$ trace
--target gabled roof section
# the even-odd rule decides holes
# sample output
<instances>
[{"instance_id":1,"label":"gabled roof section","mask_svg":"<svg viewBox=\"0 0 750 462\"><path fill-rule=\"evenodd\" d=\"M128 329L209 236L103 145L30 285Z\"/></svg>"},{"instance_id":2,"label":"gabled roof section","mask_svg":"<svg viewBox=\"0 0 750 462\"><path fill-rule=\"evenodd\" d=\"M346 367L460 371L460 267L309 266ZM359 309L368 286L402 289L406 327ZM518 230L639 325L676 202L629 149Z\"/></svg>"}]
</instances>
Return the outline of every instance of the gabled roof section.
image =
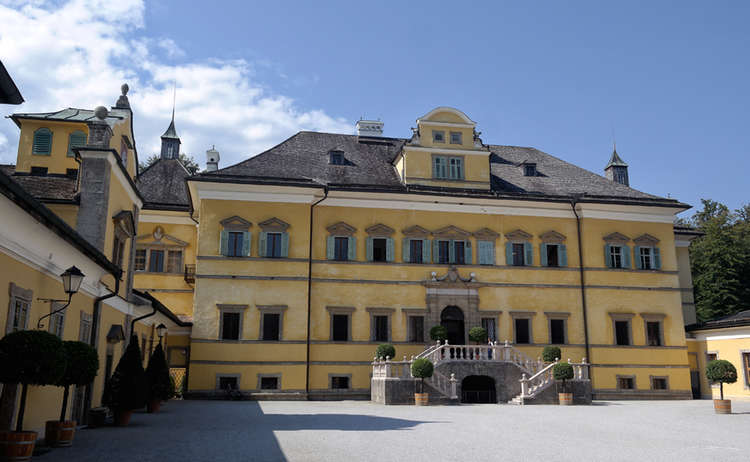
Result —
<instances>
[{"instance_id":1,"label":"gabled roof section","mask_svg":"<svg viewBox=\"0 0 750 462\"><path fill-rule=\"evenodd\" d=\"M144 199L144 208L171 210L189 210L190 203L186 181L190 174L178 159L166 159L160 158L147 168L141 172L136 181L137 187Z\"/></svg>"},{"instance_id":2,"label":"gabled roof section","mask_svg":"<svg viewBox=\"0 0 750 462\"><path fill-rule=\"evenodd\" d=\"M23 103L24 100L19 90L9 74L1 61L0 62L0 104L13 104L17 105Z\"/></svg>"},{"instance_id":3,"label":"gabled roof section","mask_svg":"<svg viewBox=\"0 0 750 462\"><path fill-rule=\"evenodd\" d=\"M39 113L16 113L10 116L13 121L20 127L20 119L50 120L55 121L85 123L96 119L94 114L94 110L89 109L71 108L67 108L58 111ZM111 126L127 117L130 109L112 108L104 120Z\"/></svg>"},{"instance_id":4,"label":"gabled roof section","mask_svg":"<svg viewBox=\"0 0 750 462\"><path fill-rule=\"evenodd\" d=\"M429 112L423 116L417 119L417 123L424 122L430 122L430 119L434 119L438 114L443 113L447 113L453 116L458 120L459 120L463 123L471 125L476 125L476 123L472 120L463 112L455 108L445 106L441 106L434 109Z\"/></svg>"},{"instance_id":5,"label":"gabled roof section","mask_svg":"<svg viewBox=\"0 0 750 462\"><path fill-rule=\"evenodd\" d=\"M702 323L685 326L687 331L695 331L717 329L750 326L750 309L748 309L737 313Z\"/></svg>"}]
</instances>

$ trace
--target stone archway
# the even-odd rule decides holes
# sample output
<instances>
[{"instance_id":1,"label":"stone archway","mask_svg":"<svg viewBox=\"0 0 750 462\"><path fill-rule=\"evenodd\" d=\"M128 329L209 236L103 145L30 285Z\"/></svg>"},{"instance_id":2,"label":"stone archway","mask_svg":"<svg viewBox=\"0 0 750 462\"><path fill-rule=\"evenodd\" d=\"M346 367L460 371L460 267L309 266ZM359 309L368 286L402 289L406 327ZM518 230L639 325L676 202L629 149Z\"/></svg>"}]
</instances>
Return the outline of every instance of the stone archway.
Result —
<instances>
[{"instance_id":1,"label":"stone archway","mask_svg":"<svg viewBox=\"0 0 750 462\"><path fill-rule=\"evenodd\" d=\"M440 317L440 324L446 328L448 332L448 343L454 345L462 345L466 343L465 330L464 315L461 309L456 306L447 306L442 311Z\"/></svg>"},{"instance_id":2,"label":"stone archway","mask_svg":"<svg viewBox=\"0 0 750 462\"><path fill-rule=\"evenodd\" d=\"M463 378L461 385L461 403L497 403L496 392L496 386L495 381L492 377L484 375L471 375Z\"/></svg>"},{"instance_id":3,"label":"stone archway","mask_svg":"<svg viewBox=\"0 0 750 462\"><path fill-rule=\"evenodd\" d=\"M449 321L462 321L460 337L462 341L455 343L449 338L449 344L465 344L466 340L466 332L472 327L481 325L480 314L478 310L479 299L478 288L484 285L476 280L474 273L470 273L468 278L460 276L456 267L451 267L445 275L439 276L433 272L430 279L424 282L426 290L426 305L427 311L425 319L425 328L427 332L435 325L444 325L443 313L450 307ZM454 327L458 330L458 326Z\"/></svg>"}]
</instances>

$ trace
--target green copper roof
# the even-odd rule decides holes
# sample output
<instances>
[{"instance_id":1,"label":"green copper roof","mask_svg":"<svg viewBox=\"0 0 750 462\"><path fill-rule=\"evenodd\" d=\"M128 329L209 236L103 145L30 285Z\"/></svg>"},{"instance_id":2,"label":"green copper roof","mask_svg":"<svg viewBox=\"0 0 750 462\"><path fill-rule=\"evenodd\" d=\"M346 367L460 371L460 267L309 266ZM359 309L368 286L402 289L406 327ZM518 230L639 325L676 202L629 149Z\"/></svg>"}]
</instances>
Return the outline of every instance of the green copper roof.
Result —
<instances>
[{"instance_id":1,"label":"green copper roof","mask_svg":"<svg viewBox=\"0 0 750 462\"><path fill-rule=\"evenodd\" d=\"M611 157L608 163L605 168L605 170L610 167L613 166L619 166L626 167L629 165L621 159L616 151L616 149L613 149L613 152Z\"/></svg>"}]
</instances>

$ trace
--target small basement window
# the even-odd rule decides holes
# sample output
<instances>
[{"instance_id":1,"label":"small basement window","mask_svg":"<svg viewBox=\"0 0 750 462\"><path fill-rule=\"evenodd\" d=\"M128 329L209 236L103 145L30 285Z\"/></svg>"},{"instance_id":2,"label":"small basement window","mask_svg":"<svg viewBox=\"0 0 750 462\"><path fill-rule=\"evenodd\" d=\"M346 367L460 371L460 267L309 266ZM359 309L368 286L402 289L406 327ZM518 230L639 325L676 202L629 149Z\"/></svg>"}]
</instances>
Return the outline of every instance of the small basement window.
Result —
<instances>
[{"instance_id":1,"label":"small basement window","mask_svg":"<svg viewBox=\"0 0 750 462\"><path fill-rule=\"evenodd\" d=\"M30 174L34 176L46 176L48 172L48 168L46 167L31 167Z\"/></svg>"},{"instance_id":2,"label":"small basement window","mask_svg":"<svg viewBox=\"0 0 750 462\"><path fill-rule=\"evenodd\" d=\"M635 383L634 377L623 377L619 376L618 378L617 376L617 388L623 390L630 390L635 389Z\"/></svg>"},{"instance_id":3,"label":"small basement window","mask_svg":"<svg viewBox=\"0 0 750 462\"><path fill-rule=\"evenodd\" d=\"M238 377L228 376L219 377L219 389L224 390L238 390Z\"/></svg>"},{"instance_id":4,"label":"small basement window","mask_svg":"<svg viewBox=\"0 0 750 462\"><path fill-rule=\"evenodd\" d=\"M76 178L78 174L78 169L71 168L67 168L69 169L66 169L66 176L70 178Z\"/></svg>"},{"instance_id":5,"label":"small basement window","mask_svg":"<svg viewBox=\"0 0 750 462\"><path fill-rule=\"evenodd\" d=\"M654 390L667 390L668 388L668 382L666 377L652 377L651 382L653 391Z\"/></svg>"},{"instance_id":6,"label":"small basement window","mask_svg":"<svg viewBox=\"0 0 750 462\"><path fill-rule=\"evenodd\" d=\"M329 163L333 165L344 165L345 163L344 152L342 151L330 151L329 154Z\"/></svg>"},{"instance_id":7,"label":"small basement window","mask_svg":"<svg viewBox=\"0 0 750 462\"><path fill-rule=\"evenodd\" d=\"M331 389L350 389L350 377L346 376L331 376Z\"/></svg>"},{"instance_id":8,"label":"small basement window","mask_svg":"<svg viewBox=\"0 0 750 462\"><path fill-rule=\"evenodd\" d=\"M261 377L260 382L260 390L279 390L279 377Z\"/></svg>"}]
</instances>

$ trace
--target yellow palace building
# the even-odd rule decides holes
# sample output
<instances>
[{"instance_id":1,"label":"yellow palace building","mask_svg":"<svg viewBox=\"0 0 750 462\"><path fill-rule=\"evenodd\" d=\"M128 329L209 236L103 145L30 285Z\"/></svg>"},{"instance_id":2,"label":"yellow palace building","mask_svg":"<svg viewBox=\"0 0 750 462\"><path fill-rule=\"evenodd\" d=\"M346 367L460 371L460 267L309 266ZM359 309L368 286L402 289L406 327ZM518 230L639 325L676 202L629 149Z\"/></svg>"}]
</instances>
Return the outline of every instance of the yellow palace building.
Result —
<instances>
[{"instance_id":1,"label":"yellow palace building","mask_svg":"<svg viewBox=\"0 0 750 462\"><path fill-rule=\"evenodd\" d=\"M673 226L674 216L690 206L629 188L628 165L613 151L603 177L533 148L488 144L480 136L476 123L460 110L441 106L418 118L408 138L382 137L383 122L359 120L356 135L300 132L272 148L235 165L219 169L219 152L209 149L206 171L192 176L179 162L180 140L173 119L163 136L159 161L138 172L130 106L124 94L104 119L112 132L107 141L109 176L87 175L87 151L79 146L91 144L93 112L69 109L53 113L13 115L21 130L17 164L3 170L38 200L83 235L102 224L85 222L86 189L109 190L107 201L119 204L106 211L101 251L113 263L120 262L128 275L121 285L155 300L169 315L168 355L171 367L186 375L188 397L225 397L229 387L251 398L369 398L375 348L383 342L395 345L397 358L416 356L434 343L428 336L433 325L446 326L450 345L466 345L470 327L484 326L491 340L507 345L527 358L538 358L544 346L559 345L564 359L588 362L594 398L690 398L701 385L690 373L698 366L689 359L684 325L695 321L687 246L695 234ZM123 225L120 210L129 210L133 227Z\"/></svg>"}]
</instances>

